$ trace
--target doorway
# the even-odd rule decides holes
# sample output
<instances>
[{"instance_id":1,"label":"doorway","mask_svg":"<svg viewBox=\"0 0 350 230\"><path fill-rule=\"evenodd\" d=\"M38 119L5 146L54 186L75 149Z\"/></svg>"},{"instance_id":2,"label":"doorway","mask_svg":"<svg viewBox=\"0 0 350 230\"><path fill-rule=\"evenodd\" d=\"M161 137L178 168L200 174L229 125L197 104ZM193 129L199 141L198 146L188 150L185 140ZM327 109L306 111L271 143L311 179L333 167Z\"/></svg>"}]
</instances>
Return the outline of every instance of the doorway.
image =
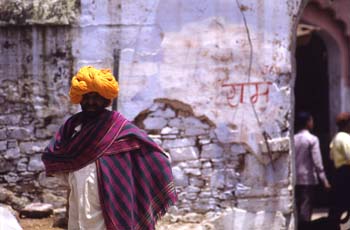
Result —
<instances>
[{"instance_id":1,"label":"doorway","mask_svg":"<svg viewBox=\"0 0 350 230\"><path fill-rule=\"evenodd\" d=\"M331 139L329 122L330 118L329 109L329 87L328 64L328 57L326 45L320 36L315 32L311 32L307 40L300 43L298 43L295 54L297 66L297 73L294 90L295 96L295 112L303 111L307 111L311 113L314 119L314 130L311 132L319 138L321 151L323 162L327 176L331 179L332 169L332 163L329 157L329 144ZM323 207L327 206L329 203L329 197L321 185L316 198L316 206Z\"/></svg>"}]
</instances>

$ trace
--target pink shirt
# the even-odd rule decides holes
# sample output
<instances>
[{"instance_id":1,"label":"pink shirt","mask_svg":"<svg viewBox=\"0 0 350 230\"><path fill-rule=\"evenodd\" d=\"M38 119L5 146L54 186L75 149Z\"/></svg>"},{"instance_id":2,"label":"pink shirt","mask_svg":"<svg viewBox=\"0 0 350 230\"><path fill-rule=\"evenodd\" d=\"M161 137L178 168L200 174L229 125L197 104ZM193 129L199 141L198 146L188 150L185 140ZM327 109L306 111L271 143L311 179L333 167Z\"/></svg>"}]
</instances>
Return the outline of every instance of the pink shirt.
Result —
<instances>
[{"instance_id":1,"label":"pink shirt","mask_svg":"<svg viewBox=\"0 0 350 230\"><path fill-rule=\"evenodd\" d=\"M322 181L327 180L324 171L318 138L307 130L303 129L294 135L295 151L295 155L296 159L295 163L296 167L296 185L313 185L318 184L318 179L317 174Z\"/></svg>"}]
</instances>

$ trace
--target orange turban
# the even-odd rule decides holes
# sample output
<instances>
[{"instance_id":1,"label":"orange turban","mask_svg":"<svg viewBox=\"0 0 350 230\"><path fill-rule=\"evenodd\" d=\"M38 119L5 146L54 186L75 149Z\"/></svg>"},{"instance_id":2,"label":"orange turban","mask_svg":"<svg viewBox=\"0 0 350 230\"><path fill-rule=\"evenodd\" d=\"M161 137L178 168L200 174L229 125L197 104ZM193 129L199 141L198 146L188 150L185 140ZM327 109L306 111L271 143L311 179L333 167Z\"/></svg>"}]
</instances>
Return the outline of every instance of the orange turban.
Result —
<instances>
[{"instance_id":1,"label":"orange turban","mask_svg":"<svg viewBox=\"0 0 350 230\"><path fill-rule=\"evenodd\" d=\"M69 94L72 103L76 104L80 103L82 99L82 95L92 92L96 92L106 99L112 99L118 96L119 88L118 82L115 79L113 75L109 69L97 69L91 66L85 66L80 69L76 75L72 78L70 91Z\"/></svg>"}]
</instances>

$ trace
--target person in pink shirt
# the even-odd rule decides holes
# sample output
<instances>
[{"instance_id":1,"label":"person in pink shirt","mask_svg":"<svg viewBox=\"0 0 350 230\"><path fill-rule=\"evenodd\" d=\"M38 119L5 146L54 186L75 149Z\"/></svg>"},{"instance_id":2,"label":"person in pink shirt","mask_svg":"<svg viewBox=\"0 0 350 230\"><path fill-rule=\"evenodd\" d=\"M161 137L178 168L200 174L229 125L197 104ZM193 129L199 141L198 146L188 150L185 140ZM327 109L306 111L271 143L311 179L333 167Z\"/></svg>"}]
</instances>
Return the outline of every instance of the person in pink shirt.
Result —
<instances>
[{"instance_id":1,"label":"person in pink shirt","mask_svg":"<svg viewBox=\"0 0 350 230\"><path fill-rule=\"evenodd\" d=\"M331 187L324 170L318 137L312 134L311 132L314 126L313 118L311 114L307 112L299 112L296 116L296 123L297 131L294 136L295 154L296 179L295 196L298 223L307 222L311 220L313 205L313 199L316 185L318 184L320 179L324 187L328 189Z\"/></svg>"}]
</instances>

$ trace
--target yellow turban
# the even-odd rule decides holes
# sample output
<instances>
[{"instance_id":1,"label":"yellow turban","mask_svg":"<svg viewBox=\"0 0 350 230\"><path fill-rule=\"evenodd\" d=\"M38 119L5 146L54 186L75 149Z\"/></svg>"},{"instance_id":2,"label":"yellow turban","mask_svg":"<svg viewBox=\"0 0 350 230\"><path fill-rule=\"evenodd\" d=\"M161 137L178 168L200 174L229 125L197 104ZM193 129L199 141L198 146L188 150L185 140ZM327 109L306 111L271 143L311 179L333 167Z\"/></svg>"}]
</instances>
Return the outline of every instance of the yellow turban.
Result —
<instances>
[{"instance_id":1,"label":"yellow turban","mask_svg":"<svg viewBox=\"0 0 350 230\"><path fill-rule=\"evenodd\" d=\"M92 92L96 92L106 99L112 99L118 96L119 88L118 82L115 79L113 75L109 69L97 69L91 66L85 66L80 69L76 75L72 78L70 91L69 94L72 103L76 104L80 103L82 99L82 95Z\"/></svg>"}]
</instances>

